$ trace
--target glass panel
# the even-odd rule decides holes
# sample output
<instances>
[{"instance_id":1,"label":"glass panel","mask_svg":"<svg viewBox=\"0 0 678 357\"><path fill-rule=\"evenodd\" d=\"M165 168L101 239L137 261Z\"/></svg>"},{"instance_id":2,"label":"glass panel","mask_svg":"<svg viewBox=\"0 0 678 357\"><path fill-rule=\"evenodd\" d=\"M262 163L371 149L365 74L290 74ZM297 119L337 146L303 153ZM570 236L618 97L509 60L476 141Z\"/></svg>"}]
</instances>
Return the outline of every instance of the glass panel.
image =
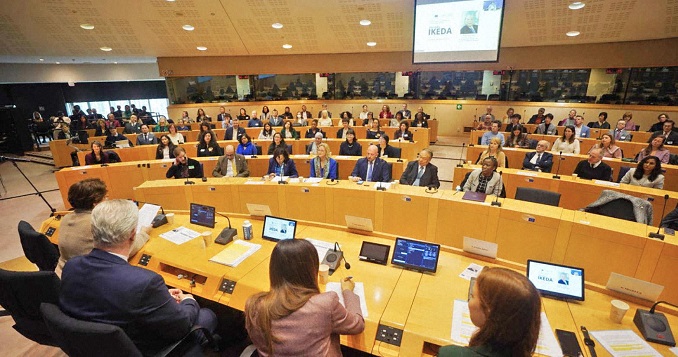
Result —
<instances>
[{"instance_id":1,"label":"glass panel","mask_svg":"<svg viewBox=\"0 0 678 357\"><path fill-rule=\"evenodd\" d=\"M254 84L255 92L255 96L256 100L278 100L306 98L313 99L317 99L316 86L316 79L315 74L285 74L283 75L259 75L250 76L250 83Z\"/></svg>"},{"instance_id":2,"label":"glass panel","mask_svg":"<svg viewBox=\"0 0 678 357\"><path fill-rule=\"evenodd\" d=\"M169 104L169 100L165 98L161 98L163 99L150 99L149 102L150 106L148 111L153 112L153 116L156 117L162 115L166 117L168 117L167 107Z\"/></svg>"},{"instance_id":3,"label":"glass panel","mask_svg":"<svg viewBox=\"0 0 678 357\"><path fill-rule=\"evenodd\" d=\"M124 116L125 106L130 104L129 101L130 100L117 100L113 101L109 101L111 106L115 107L116 110L118 110L117 106L120 106L120 110L123 112L123 116Z\"/></svg>"},{"instance_id":4,"label":"glass panel","mask_svg":"<svg viewBox=\"0 0 678 357\"><path fill-rule=\"evenodd\" d=\"M656 68L635 68L631 70L625 104L656 105L670 105L678 99L676 93L676 85L678 78L678 67L658 67Z\"/></svg>"},{"instance_id":5,"label":"glass panel","mask_svg":"<svg viewBox=\"0 0 678 357\"><path fill-rule=\"evenodd\" d=\"M84 112L86 113L86 111L89 107L89 103L87 102L76 102L70 104L72 105L68 106L68 113L65 114L69 116L73 114L73 108L75 105L79 105L80 109Z\"/></svg>"},{"instance_id":6,"label":"glass panel","mask_svg":"<svg viewBox=\"0 0 678 357\"><path fill-rule=\"evenodd\" d=\"M397 97L395 90L395 73L383 72L368 72L366 73L347 73L335 74L332 83L328 80L328 88L334 87L334 99L340 99L365 98L393 98Z\"/></svg>"},{"instance_id":7,"label":"glass panel","mask_svg":"<svg viewBox=\"0 0 678 357\"><path fill-rule=\"evenodd\" d=\"M97 102L89 102L89 108L92 109L96 109L97 113L98 114L105 118L110 111L109 105L109 101L99 101Z\"/></svg>"},{"instance_id":8,"label":"glass panel","mask_svg":"<svg viewBox=\"0 0 678 357\"><path fill-rule=\"evenodd\" d=\"M167 78L167 82L168 96L173 104L197 103L210 102L225 102L239 99L237 93L236 76L201 76L199 77L189 77Z\"/></svg>"},{"instance_id":9,"label":"glass panel","mask_svg":"<svg viewBox=\"0 0 678 357\"><path fill-rule=\"evenodd\" d=\"M488 96L482 94L483 71L452 71L448 72L422 72L414 79L419 82L416 86L415 98L424 99L453 99L457 98L470 99L474 99L478 96L485 98Z\"/></svg>"}]
</instances>

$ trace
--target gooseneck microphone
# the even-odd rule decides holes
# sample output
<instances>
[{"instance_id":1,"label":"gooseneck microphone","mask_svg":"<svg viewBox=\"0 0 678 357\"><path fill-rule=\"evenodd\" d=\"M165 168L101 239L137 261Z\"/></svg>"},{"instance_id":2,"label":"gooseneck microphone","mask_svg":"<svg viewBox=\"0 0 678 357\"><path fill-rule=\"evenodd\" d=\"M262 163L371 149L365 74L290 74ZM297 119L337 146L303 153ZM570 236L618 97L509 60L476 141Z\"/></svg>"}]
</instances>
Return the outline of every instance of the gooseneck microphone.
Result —
<instances>
[{"instance_id":1,"label":"gooseneck microphone","mask_svg":"<svg viewBox=\"0 0 678 357\"><path fill-rule=\"evenodd\" d=\"M455 166L459 168L463 167L463 161L464 163L463 157L465 145L465 143L462 143L462 147L460 156L458 164Z\"/></svg>"},{"instance_id":2,"label":"gooseneck microphone","mask_svg":"<svg viewBox=\"0 0 678 357\"><path fill-rule=\"evenodd\" d=\"M657 232L655 233L651 232L648 236L650 238L656 238L654 239L664 240L665 236L664 234L659 234L661 227L661 222L658 226ZM660 217L663 219L665 212L669 196L667 193L665 196L664 194L664 203L662 213ZM654 311L654 305L652 309L651 311Z\"/></svg>"},{"instance_id":3,"label":"gooseneck microphone","mask_svg":"<svg viewBox=\"0 0 678 357\"><path fill-rule=\"evenodd\" d=\"M491 203L491 206L495 206L500 207L502 206L502 203L498 201L500 195L497 195L495 199L496 200ZM502 173L501 171L499 172L500 178L502 177ZM503 181L502 184L503 186Z\"/></svg>"},{"instance_id":4,"label":"gooseneck microphone","mask_svg":"<svg viewBox=\"0 0 678 357\"><path fill-rule=\"evenodd\" d=\"M220 233L218 237L215 239L215 243L219 244L224 245L232 241L233 241L234 237L237 236L237 229L232 228L231 223L229 217L225 215L218 212L214 212L217 214L221 216L226 218L228 222L228 228L224 228Z\"/></svg>"},{"instance_id":5,"label":"gooseneck microphone","mask_svg":"<svg viewBox=\"0 0 678 357\"><path fill-rule=\"evenodd\" d=\"M637 309L633 319L634 323L643 336L648 341L671 346L676 346L675 340L668 321L665 315L659 312L655 312L656 306L661 303L676 307L676 305L663 301L658 301L653 305L649 311L640 309Z\"/></svg>"},{"instance_id":6,"label":"gooseneck microphone","mask_svg":"<svg viewBox=\"0 0 678 357\"><path fill-rule=\"evenodd\" d=\"M551 177L554 179L560 179L561 177L559 175L559 171L561 163L562 159L563 161L562 155L562 151L559 152L558 165L556 174Z\"/></svg>"}]
</instances>

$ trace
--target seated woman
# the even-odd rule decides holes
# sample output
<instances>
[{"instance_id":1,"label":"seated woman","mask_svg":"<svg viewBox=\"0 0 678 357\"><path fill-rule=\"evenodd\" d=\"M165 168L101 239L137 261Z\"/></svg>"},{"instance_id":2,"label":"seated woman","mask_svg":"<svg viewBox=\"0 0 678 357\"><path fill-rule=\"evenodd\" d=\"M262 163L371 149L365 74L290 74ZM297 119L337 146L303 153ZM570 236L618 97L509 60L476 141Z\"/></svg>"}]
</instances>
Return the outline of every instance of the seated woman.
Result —
<instances>
[{"instance_id":1,"label":"seated woman","mask_svg":"<svg viewBox=\"0 0 678 357\"><path fill-rule=\"evenodd\" d=\"M468 305L472 323L479 328L471 337L468 347L456 346L446 346L439 349L438 357L465 356L532 356L535 351L539 335L541 320L541 302L539 293L534 286L524 275L509 269L498 267L485 267L478 276L472 289Z\"/></svg>"},{"instance_id":2,"label":"seated woman","mask_svg":"<svg viewBox=\"0 0 678 357\"><path fill-rule=\"evenodd\" d=\"M403 116L401 111L398 111L395 115L394 117L389 120L389 126L392 127L399 127L401 122L404 120Z\"/></svg>"},{"instance_id":3,"label":"seated woman","mask_svg":"<svg viewBox=\"0 0 678 357\"><path fill-rule=\"evenodd\" d=\"M374 112L368 112L366 115L368 116L364 119L363 120L363 126L370 126L373 120L374 120L373 113Z\"/></svg>"},{"instance_id":4,"label":"seated woman","mask_svg":"<svg viewBox=\"0 0 678 357\"><path fill-rule=\"evenodd\" d=\"M518 125L513 126L510 134L506 141L504 147L513 148L529 148L529 141L527 137L528 135L524 132L523 128L520 124L516 124Z\"/></svg>"},{"instance_id":5,"label":"seated woman","mask_svg":"<svg viewBox=\"0 0 678 357\"><path fill-rule=\"evenodd\" d=\"M275 135L275 130L272 128L271 123L267 121L264 125L263 128L258 137L258 139L265 140L272 140L273 136L274 133Z\"/></svg>"},{"instance_id":6,"label":"seated woman","mask_svg":"<svg viewBox=\"0 0 678 357\"><path fill-rule=\"evenodd\" d=\"M95 128L95 136L106 136L108 133L108 128L104 119L99 119L96 121Z\"/></svg>"},{"instance_id":7,"label":"seated woman","mask_svg":"<svg viewBox=\"0 0 678 357\"><path fill-rule=\"evenodd\" d=\"M210 123L208 122L201 122L199 126L199 132L197 137L198 141L201 141L202 140L202 136L207 132L208 132L212 133ZM214 137L216 140L216 136L214 135L211 136Z\"/></svg>"},{"instance_id":8,"label":"seated woman","mask_svg":"<svg viewBox=\"0 0 678 357\"><path fill-rule=\"evenodd\" d=\"M379 144L377 145L378 151L378 156L384 158L399 158L400 155L397 153L394 147L389 145L389 138L386 134L379 138Z\"/></svg>"},{"instance_id":9,"label":"seated woman","mask_svg":"<svg viewBox=\"0 0 678 357\"><path fill-rule=\"evenodd\" d=\"M278 148L281 148L287 151L288 149L283 137L281 133L275 133L273 136L273 140L268 149L267 155L273 155L275 150Z\"/></svg>"},{"instance_id":10,"label":"seated woman","mask_svg":"<svg viewBox=\"0 0 678 357\"><path fill-rule=\"evenodd\" d=\"M391 111L390 112L390 108L388 105L384 105L382 106L382 110L379 114L379 118L382 119L388 119L393 118L393 115Z\"/></svg>"},{"instance_id":11,"label":"seated woman","mask_svg":"<svg viewBox=\"0 0 678 357\"><path fill-rule=\"evenodd\" d=\"M167 118L164 116L160 116L158 120L158 123L154 126L153 131L154 132L168 132L168 125Z\"/></svg>"},{"instance_id":12,"label":"seated woman","mask_svg":"<svg viewBox=\"0 0 678 357\"><path fill-rule=\"evenodd\" d=\"M328 144L324 143L319 143L317 150L317 156L311 160L310 165L310 177L317 177L331 179L338 179L338 165L335 159L331 158L331 154L330 149Z\"/></svg>"},{"instance_id":13,"label":"seated woman","mask_svg":"<svg viewBox=\"0 0 678 357\"><path fill-rule=\"evenodd\" d=\"M414 141L412 132L409 131L409 124L405 121L401 121L399 125L399 129L394 133L394 140L400 139L412 142ZM400 111L398 113L402 115Z\"/></svg>"},{"instance_id":14,"label":"seated woman","mask_svg":"<svg viewBox=\"0 0 678 357\"><path fill-rule=\"evenodd\" d=\"M250 120L250 116L245 112L247 111L243 108L240 108L239 113L238 117L237 115L238 120L243 121L248 121Z\"/></svg>"},{"instance_id":15,"label":"seated woman","mask_svg":"<svg viewBox=\"0 0 678 357\"><path fill-rule=\"evenodd\" d=\"M213 135L212 131L206 131L202 136L197 147L197 157L222 156L221 150L214 135Z\"/></svg>"},{"instance_id":16,"label":"seated woman","mask_svg":"<svg viewBox=\"0 0 678 357\"><path fill-rule=\"evenodd\" d=\"M246 329L260 356L342 356L339 335L361 334L365 326L360 307L360 298L353 292L354 284L350 278L342 279L341 286L346 308L341 304L336 293L332 292L321 293L318 284L318 271L319 261L316 249L310 242L302 239L292 239L279 241L271 253L269 273L270 281L270 291L257 294L250 297L245 304Z\"/></svg>"},{"instance_id":17,"label":"seated woman","mask_svg":"<svg viewBox=\"0 0 678 357\"><path fill-rule=\"evenodd\" d=\"M269 165L267 173L270 177L281 176L298 177L298 173L295 164L293 160L289 158L289 155L286 149L278 148L274 151L273 156L269 161Z\"/></svg>"},{"instance_id":18,"label":"seated woman","mask_svg":"<svg viewBox=\"0 0 678 357\"><path fill-rule=\"evenodd\" d=\"M174 124L170 124L168 128L168 136L173 144L176 145L182 144L185 142L183 134L178 133L178 130L176 125Z\"/></svg>"},{"instance_id":19,"label":"seated woman","mask_svg":"<svg viewBox=\"0 0 678 357\"><path fill-rule=\"evenodd\" d=\"M664 183L664 176L662 173L661 162L656 156L645 156L638 164L636 168L631 168L623 177L620 181L620 183L628 184L652 188L663 189Z\"/></svg>"},{"instance_id":20,"label":"seated woman","mask_svg":"<svg viewBox=\"0 0 678 357\"><path fill-rule=\"evenodd\" d=\"M114 147L117 141L126 140L127 140L130 147L134 147L131 141L126 137L118 132L115 128L111 128L109 129L108 130L108 135L105 140L105 146L108 147Z\"/></svg>"},{"instance_id":21,"label":"seated woman","mask_svg":"<svg viewBox=\"0 0 678 357\"><path fill-rule=\"evenodd\" d=\"M175 158L174 153L175 146L168 135L166 134L161 136L156 152L156 159L171 159Z\"/></svg>"},{"instance_id":22,"label":"seated woman","mask_svg":"<svg viewBox=\"0 0 678 357\"><path fill-rule=\"evenodd\" d=\"M622 159L622 151L619 147L615 145L615 140L613 135L605 133L601 137L601 142L593 145L589 152L594 149L602 149L603 157L611 158L615 158Z\"/></svg>"},{"instance_id":23,"label":"seated woman","mask_svg":"<svg viewBox=\"0 0 678 357\"><path fill-rule=\"evenodd\" d=\"M70 125L66 123L61 123L60 126L61 131L58 133L57 138L58 139L69 139L71 138Z\"/></svg>"},{"instance_id":24,"label":"seated woman","mask_svg":"<svg viewBox=\"0 0 678 357\"><path fill-rule=\"evenodd\" d=\"M68 201L75 211L66 215L62 218L59 230L59 248L60 256L55 272L60 276L65 263L70 259L77 256L88 254L93 248L93 237L91 229L91 212L94 207L105 199L107 195L107 190L106 185L100 178L88 178L71 185L68 191ZM138 252L148 239L148 230L144 229L136 237L129 256L132 256Z\"/></svg>"},{"instance_id":25,"label":"seated woman","mask_svg":"<svg viewBox=\"0 0 678 357\"><path fill-rule=\"evenodd\" d=\"M662 135L657 136L653 135L649 141L648 145L644 150L640 151L636 158L637 161L642 161L645 157L650 156L654 156L658 158L662 162L660 163L668 164L670 156L669 150L664 148L665 137Z\"/></svg>"},{"instance_id":26,"label":"seated woman","mask_svg":"<svg viewBox=\"0 0 678 357\"><path fill-rule=\"evenodd\" d=\"M240 139L240 143L237 148L236 153L242 155L257 155L257 151L256 146L252 143L250 138L248 134L243 134Z\"/></svg>"},{"instance_id":27,"label":"seated woman","mask_svg":"<svg viewBox=\"0 0 678 357\"><path fill-rule=\"evenodd\" d=\"M423 113L419 112L415 114L414 119L411 126L413 127L417 127L428 128L428 124L426 119L425 118Z\"/></svg>"},{"instance_id":28,"label":"seated woman","mask_svg":"<svg viewBox=\"0 0 678 357\"><path fill-rule=\"evenodd\" d=\"M355 136L355 132L351 127L347 132L345 141L341 143L340 148L339 155L348 156L362 156L362 150L361 145L357 142L357 138Z\"/></svg>"},{"instance_id":29,"label":"seated woman","mask_svg":"<svg viewBox=\"0 0 678 357\"><path fill-rule=\"evenodd\" d=\"M370 127L367 131L366 134L366 138L369 139L379 139L384 133L380 128L380 124L378 119L373 119Z\"/></svg>"},{"instance_id":30,"label":"seated woman","mask_svg":"<svg viewBox=\"0 0 678 357\"><path fill-rule=\"evenodd\" d=\"M344 119L348 120L349 126L352 127L355 125L355 121L354 120L351 112L349 111L345 111L340 114L340 117L343 121Z\"/></svg>"},{"instance_id":31,"label":"seated woman","mask_svg":"<svg viewBox=\"0 0 678 357\"><path fill-rule=\"evenodd\" d=\"M189 131L191 130L190 126L186 123L184 119L179 119L178 122L177 130L180 131ZM185 113L187 113L186 111Z\"/></svg>"},{"instance_id":32,"label":"seated woman","mask_svg":"<svg viewBox=\"0 0 678 357\"><path fill-rule=\"evenodd\" d=\"M293 126L291 121L286 121L283 126L283 128L281 132L281 134L283 138L292 139L298 139L299 137L299 132L295 130Z\"/></svg>"},{"instance_id":33,"label":"seated woman","mask_svg":"<svg viewBox=\"0 0 678 357\"><path fill-rule=\"evenodd\" d=\"M506 162L506 158L505 154L502 149L501 144L501 139L498 137L494 137L490 139L490 143L487 149L480 154L475 164L481 164L486 158L490 157L494 157L498 163L498 167L505 167Z\"/></svg>"},{"instance_id":34,"label":"seated woman","mask_svg":"<svg viewBox=\"0 0 678 357\"><path fill-rule=\"evenodd\" d=\"M332 126L332 122L331 118L329 118L327 110L322 110L321 112L321 116L318 120L318 125L321 126Z\"/></svg>"},{"instance_id":35,"label":"seated woman","mask_svg":"<svg viewBox=\"0 0 678 357\"><path fill-rule=\"evenodd\" d=\"M579 140L576 139L574 126L569 125L564 128L563 136L556 139L551 150L553 152L559 152L576 154L580 154L580 145Z\"/></svg>"},{"instance_id":36,"label":"seated woman","mask_svg":"<svg viewBox=\"0 0 678 357\"><path fill-rule=\"evenodd\" d=\"M110 162L108 153L107 153L102 150L102 146L101 142L97 141L93 141L91 145L92 151L85 155L85 165L92 165L108 163Z\"/></svg>"},{"instance_id":37,"label":"seated woman","mask_svg":"<svg viewBox=\"0 0 678 357\"><path fill-rule=\"evenodd\" d=\"M501 195L503 184L502 178L500 174L495 171L498 165L496 157L489 157L482 160L482 169L474 169L469 175L462 189L464 191L480 192L497 196Z\"/></svg>"}]
</instances>

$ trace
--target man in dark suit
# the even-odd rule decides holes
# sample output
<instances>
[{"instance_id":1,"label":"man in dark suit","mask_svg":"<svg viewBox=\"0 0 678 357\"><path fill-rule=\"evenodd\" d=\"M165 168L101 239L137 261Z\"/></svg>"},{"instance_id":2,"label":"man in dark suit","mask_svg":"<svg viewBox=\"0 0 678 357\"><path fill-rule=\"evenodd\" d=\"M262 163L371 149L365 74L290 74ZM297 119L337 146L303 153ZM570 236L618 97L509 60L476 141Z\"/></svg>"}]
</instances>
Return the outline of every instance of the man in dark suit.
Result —
<instances>
[{"instance_id":1,"label":"man in dark suit","mask_svg":"<svg viewBox=\"0 0 678 357\"><path fill-rule=\"evenodd\" d=\"M440 184L438 176L438 168L434 165L430 163L433 154L431 150L427 148L420 152L418 161L413 161L409 162L399 181L402 184L417 186L432 187L439 188Z\"/></svg>"},{"instance_id":2,"label":"man in dark suit","mask_svg":"<svg viewBox=\"0 0 678 357\"><path fill-rule=\"evenodd\" d=\"M474 34L478 32L478 25L475 25L475 17L474 13L467 13L465 17L465 26L461 28L460 33L461 34Z\"/></svg>"},{"instance_id":3,"label":"man in dark suit","mask_svg":"<svg viewBox=\"0 0 678 357\"><path fill-rule=\"evenodd\" d=\"M243 155L236 154L233 145L227 145L224 150L224 156L219 157L218 161L212 173L214 177L249 177L249 171L246 159Z\"/></svg>"},{"instance_id":4,"label":"man in dark suit","mask_svg":"<svg viewBox=\"0 0 678 357\"><path fill-rule=\"evenodd\" d=\"M338 129L336 137L339 139L345 139L347 133L350 128L349 125L349 119L342 119L341 124L342 124L342 128Z\"/></svg>"},{"instance_id":5,"label":"man in dark suit","mask_svg":"<svg viewBox=\"0 0 678 357\"><path fill-rule=\"evenodd\" d=\"M358 160L349 178L350 181L356 182L360 181L375 182L391 182L391 169L387 162L382 159L378 158L378 148L374 145L370 145L367 150L366 157Z\"/></svg>"},{"instance_id":6,"label":"man in dark suit","mask_svg":"<svg viewBox=\"0 0 678 357\"><path fill-rule=\"evenodd\" d=\"M179 146L174 149L175 160L166 173L167 178L173 178L177 179L182 178L203 178L203 170L201 164L196 160L187 157L184 147Z\"/></svg>"},{"instance_id":7,"label":"man in dark suit","mask_svg":"<svg viewBox=\"0 0 678 357\"><path fill-rule=\"evenodd\" d=\"M130 265L127 261L130 250L136 238L136 228L138 220L138 209L130 200L111 200L100 203L93 209L91 214L94 248L89 254L70 259L63 268L59 305L65 313L77 319L120 326L144 355L153 354L184 337L196 323L212 331L216 330L217 316L211 310L201 309L191 294L184 294L180 289L167 289L163 278L155 272ZM193 351L200 353L200 346L205 335L197 334L189 341Z\"/></svg>"},{"instance_id":8,"label":"man in dark suit","mask_svg":"<svg viewBox=\"0 0 678 357\"><path fill-rule=\"evenodd\" d=\"M578 177L586 179L595 179L599 180L610 181L612 177L612 171L611 167L602 161L602 149L594 148L589 153L589 157L587 160L583 160L579 162L573 173L578 175Z\"/></svg>"},{"instance_id":9,"label":"man in dark suit","mask_svg":"<svg viewBox=\"0 0 678 357\"><path fill-rule=\"evenodd\" d=\"M552 167L553 163L553 155L550 153L548 151L550 144L547 140L542 140L538 142L535 152L526 153L523 163L523 169L528 170L546 172L551 172Z\"/></svg>"},{"instance_id":10,"label":"man in dark suit","mask_svg":"<svg viewBox=\"0 0 678 357\"><path fill-rule=\"evenodd\" d=\"M674 126L674 122L668 119L663 122L662 129L653 133L652 138L661 135L665 137L664 143L667 145L678 145L678 134L673 130Z\"/></svg>"},{"instance_id":11,"label":"man in dark suit","mask_svg":"<svg viewBox=\"0 0 678 357\"><path fill-rule=\"evenodd\" d=\"M246 132L245 129L239 126L239 119L236 117L232 119L232 127L229 127L225 132L224 140L237 140L239 143L241 138ZM234 132L235 134L236 132L235 137L234 136Z\"/></svg>"},{"instance_id":12,"label":"man in dark suit","mask_svg":"<svg viewBox=\"0 0 678 357\"><path fill-rule=\"evenodd\" d=\"M217 116L217 121L222 121L227 120L227 115L226 110L224 106L221 106L219 109L220 111L218 115ZM230 124L229 122L228 124Z\"/></svg>"},{"instance_id":13,"label":"man in dark suit","mask_svg":"<svg viewBox=\"0 0 678 357\"><path fill-rule=\"evenodd\" d=\"M148 125L142 123L141 128L141 134L137 134L136 146L143 145L157 145L158 141L155 135L154 134L149 132L149 130Z\"/></svg>"}]
</instances>

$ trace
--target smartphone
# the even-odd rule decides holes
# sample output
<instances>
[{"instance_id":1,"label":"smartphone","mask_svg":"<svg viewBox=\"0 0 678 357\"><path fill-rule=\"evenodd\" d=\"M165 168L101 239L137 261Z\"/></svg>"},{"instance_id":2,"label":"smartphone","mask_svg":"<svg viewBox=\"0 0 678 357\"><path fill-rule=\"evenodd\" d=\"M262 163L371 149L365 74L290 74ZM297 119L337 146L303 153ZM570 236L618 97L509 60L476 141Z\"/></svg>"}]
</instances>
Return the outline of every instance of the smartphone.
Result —
<instances>
[{"instance_id":1,"label":"smartphone","mask_svg":"<svg viewBox=\"0 0 678 357\"><path fill-rule=\"evenodd\" d=\"M361 185L365 182L361 180L356 183L357 185Z\"/></svg>"},{"instance_id":2,"label":"smartphone","mask_svg":"<svg viewBox=\"0 0 678 357\"><path fill-rule=\"evenodd\" d=\"M583 356L582 351L580 347L575 333L574 332L556 329L556 335L558 339L564 356L567 357L576 357Z\"/></svg>"}]
</instances>

